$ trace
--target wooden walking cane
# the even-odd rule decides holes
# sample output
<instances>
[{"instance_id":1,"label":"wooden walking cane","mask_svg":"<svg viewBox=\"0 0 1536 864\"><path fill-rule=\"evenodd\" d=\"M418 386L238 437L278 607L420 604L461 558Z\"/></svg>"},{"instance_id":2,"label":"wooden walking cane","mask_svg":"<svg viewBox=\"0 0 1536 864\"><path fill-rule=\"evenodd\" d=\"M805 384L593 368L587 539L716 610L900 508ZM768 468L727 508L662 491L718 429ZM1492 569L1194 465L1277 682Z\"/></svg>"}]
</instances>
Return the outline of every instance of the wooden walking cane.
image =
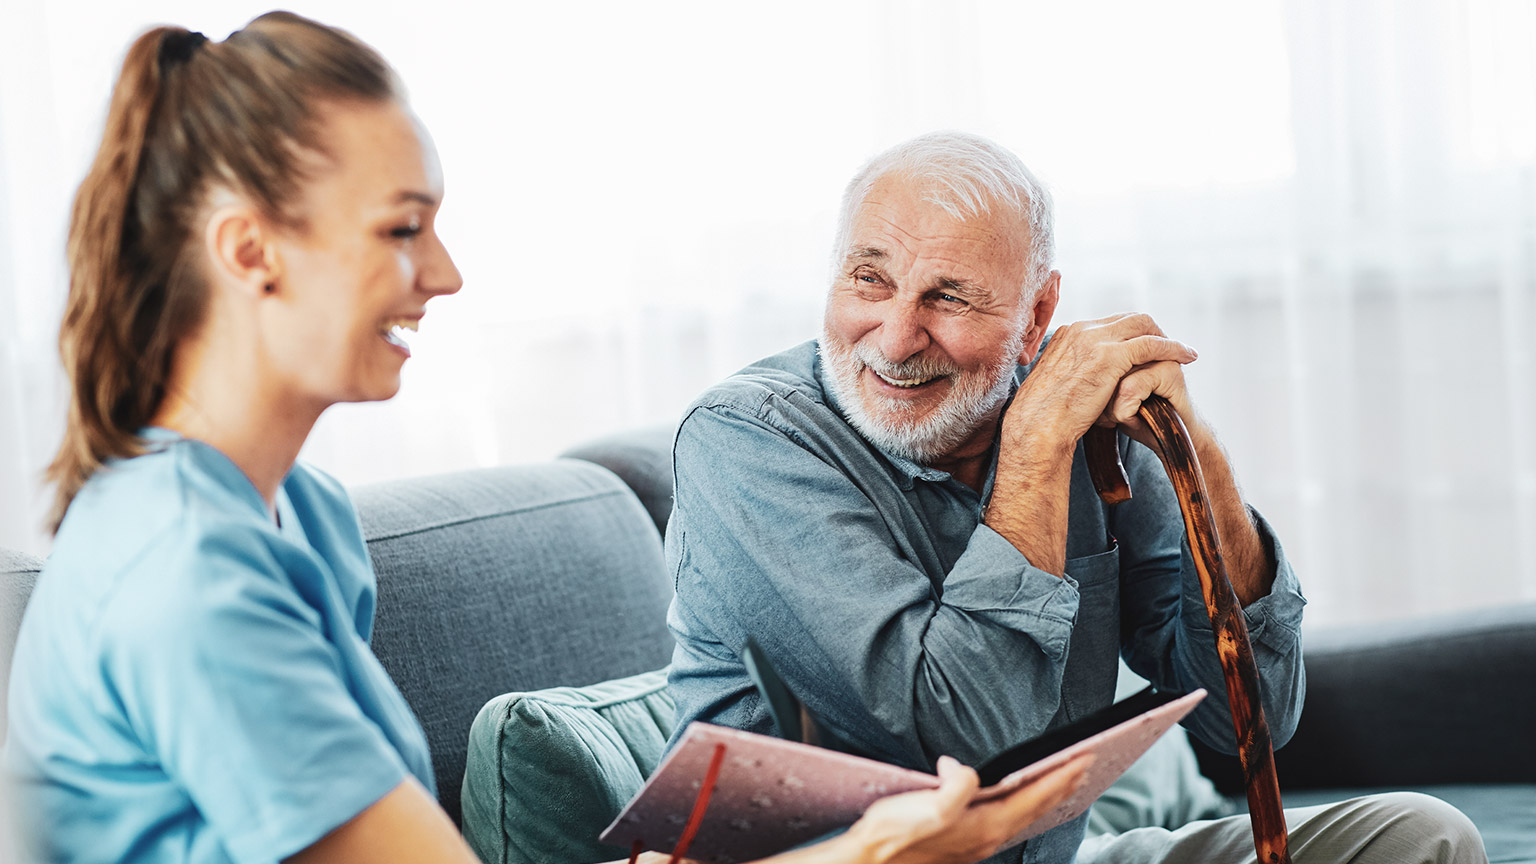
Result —
<instances>
[{"instance_id":1,"label":"wooden walking cane","mask_svg":"<svg viewBox=\"0 0 1536 864\"><path fill-rule=\"evenodd\" d=\"M1287 832L1275 766L1273 748L1260 697L1260 683L1245 620L1226 571L1204 481L1187 429L1169 401L1154 394L1143 401L1139 412L1156 440L1161 460L1171 480L1180 505L1223 671L1249 806L1258 861L1264 864L1290 864ZM1128 479L1121 462L1114 428L1093 426L1085 437L1085 455L1093 482L1103 502L1115 505L1132 497Z\"/></svg>"}]
</instances>

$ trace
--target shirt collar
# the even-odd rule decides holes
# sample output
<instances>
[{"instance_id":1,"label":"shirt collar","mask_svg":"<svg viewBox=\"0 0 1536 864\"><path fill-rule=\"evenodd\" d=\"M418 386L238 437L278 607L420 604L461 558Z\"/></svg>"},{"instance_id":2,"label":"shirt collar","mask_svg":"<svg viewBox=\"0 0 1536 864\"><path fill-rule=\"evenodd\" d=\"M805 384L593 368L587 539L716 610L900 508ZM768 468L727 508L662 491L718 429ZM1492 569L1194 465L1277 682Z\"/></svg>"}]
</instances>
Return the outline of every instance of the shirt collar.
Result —
<instances>
[{"instance_id":1,"label":"shirt collar","mask_svg":"<svg viewBox=\"0 0 1536 864\"><path fill-rule=\"evenodd\" d=\"M179 444L191 447L206 455L201 461L205 471L219 475L226 489L249 506L265 520L270 520L272 515L260 493L250 479L225 453L201 440L186 437L174 430L156 426L143 426L136 433L145 444L147 452L159 453ZM286 535L297 531L303 537L296 513L287 493L287 482L292 473L292 468L278 488L275 506L281 531Z\"/></svg>"}]
</instances>

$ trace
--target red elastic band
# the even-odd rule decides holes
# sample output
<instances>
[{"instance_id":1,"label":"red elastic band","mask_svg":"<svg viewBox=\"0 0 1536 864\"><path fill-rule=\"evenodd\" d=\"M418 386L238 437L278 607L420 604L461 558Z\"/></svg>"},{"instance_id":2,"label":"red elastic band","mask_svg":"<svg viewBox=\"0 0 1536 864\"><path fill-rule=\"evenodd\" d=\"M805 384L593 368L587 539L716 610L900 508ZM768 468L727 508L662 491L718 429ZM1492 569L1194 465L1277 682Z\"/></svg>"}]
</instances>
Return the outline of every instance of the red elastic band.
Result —
<instances>
[{"instance_id":1,"label":"red elastic band","mask_svg":"<svg viewBox=\"0 0 1536 864\"><path fill-rule=\"evenodd\" d=\"M701 824L722 765L726 749L724 744L717 744L689 819L669 860L669 864L678 864L685 854Z\"/></svg>"}]
</instances>

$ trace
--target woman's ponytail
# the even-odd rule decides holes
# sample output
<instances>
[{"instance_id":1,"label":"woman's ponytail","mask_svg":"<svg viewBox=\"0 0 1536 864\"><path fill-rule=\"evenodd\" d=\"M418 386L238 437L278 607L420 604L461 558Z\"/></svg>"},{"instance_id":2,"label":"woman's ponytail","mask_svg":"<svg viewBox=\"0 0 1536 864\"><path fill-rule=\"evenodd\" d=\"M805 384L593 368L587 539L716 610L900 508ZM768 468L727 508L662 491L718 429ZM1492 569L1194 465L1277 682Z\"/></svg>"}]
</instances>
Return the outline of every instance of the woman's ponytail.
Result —
<instances>
[{"instance_id":1,"label":"woman's ponytail","mask_svg":"<svg viewBox=\"0 0 1536 864\"><path fill-rule=\"evenodd\" d=\"M160 47L165 36L185 32L163 26L140 36L129 49L111 100L101 145L77 193L71 215L67 249L70 285L60 336L60 351L72 394L64 439L47 475L58 487L50 525L56 529L70 500L107 458L134 455L139 445L136 431L148 418L133 382L146 358L122 337L136 328L123 317L136 298L142 305L144 286L126 252L129 217L148 128L158 103L161 84Z\"/></svg>"}]
</instances>

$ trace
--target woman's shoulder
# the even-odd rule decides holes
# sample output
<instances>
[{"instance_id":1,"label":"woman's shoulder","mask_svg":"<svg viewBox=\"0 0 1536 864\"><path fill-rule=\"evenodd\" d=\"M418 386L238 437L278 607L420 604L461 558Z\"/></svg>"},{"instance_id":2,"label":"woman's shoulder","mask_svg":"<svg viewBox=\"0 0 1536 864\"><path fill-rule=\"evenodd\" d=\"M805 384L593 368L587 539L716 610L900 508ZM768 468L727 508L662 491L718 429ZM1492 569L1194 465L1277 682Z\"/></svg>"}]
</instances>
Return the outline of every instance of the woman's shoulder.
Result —
<instances>
[{"instance_id":1,"label":"woman's shoulder","mask_svg":"<svg viewBox=\"0 0 1536 864\"><path fill-rule=\"evenodd\" d=\"M148 551L192 544L204 534L231 531L261 532L265 526L265 506L254 487L235 466L211 448L191 441L152 442L149 452L130 458L113 460L102 466L75 496L61 524L45 571L65 565L86 565L94 573L114 572Z\"/></svg>"},{"instance_id":2,"label":"woman's shoulder","mask_svg":"<svg viewBox=\"0 0 1536 864\"><path fill-rule=\"evenodd\" d=\"M109 462L81 490L67 512L39 582L39 590L66 591L75 610L161 609L169 612L221 589L220 581L257 575L289 583L315 554L299 533L282 531L271 519L264 501L240 470L210 446L181 439L160 444L141 456ZM305 496L305 502L334 501L339 486L306 470L299 485L313 492Z\"/></svg>"},{"instance_id":3,"label":"woman's shoulder","mask_svg":"<svg viewBox=\"0 0 1536 864\"><path fill-rule=\"evenodd\" d=\"M192 448L173 446L107 464L81 489L66 514L23 618L16 657L20 665L59 669L87 678L101 673L103 663L114 659L130 665L145 658L219 642L231 616L244 616L243 608L294 595L277 550L281 540L264 517L265 508L248 507L238 487L231 489L216 465ZM33 684L45 690L52 686L41 680Z\"/></svg>"}]
</instances>

